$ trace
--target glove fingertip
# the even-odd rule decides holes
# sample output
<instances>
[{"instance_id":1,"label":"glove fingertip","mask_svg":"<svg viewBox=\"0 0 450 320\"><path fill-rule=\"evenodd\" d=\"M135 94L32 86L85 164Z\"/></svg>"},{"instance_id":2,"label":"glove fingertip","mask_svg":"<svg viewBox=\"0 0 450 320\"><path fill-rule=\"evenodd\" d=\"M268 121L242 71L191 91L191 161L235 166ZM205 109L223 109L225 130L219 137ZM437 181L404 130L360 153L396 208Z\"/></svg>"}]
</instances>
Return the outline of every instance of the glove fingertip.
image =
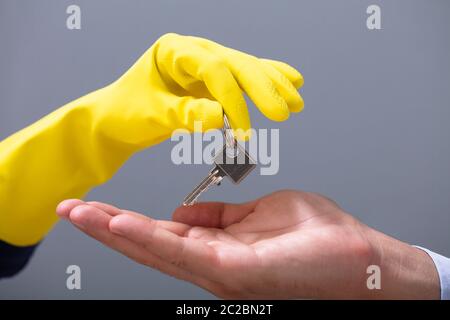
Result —
<instances>
[{"instance_id":1,"label":"glove fingertip","mask_svg":"<svg viewBox=\"0 0 450 320\"><path fill-rule=\"evenodd\" d=\"M302 87L304 83L304 79L301 73L297 71L298 75L297 74L296 78L292 79L292 83L296 89L298 89Z\"/></svg>"},{"instance_id":2,"label":"glove fingertip","mask_svg":"<svg viewBox=\"0 0 450 320\"><path fill-rule=\"evenodd\" d=\"M276 60L266 59L261 59L265 62L273 66L287 78L288 78L290 82L294 85L296 89L298 89L303 86L304 82L304 80L302 74L295 68L288 64L287 63Z\"/></svg>"},{"instance_id":3,"label":"glove fingertip","mask_svg":"<svg viewBox=\"0 0 450 320\"><path fill-rule=\"evenodd\" d=\"M291 106L290 111L294 113L298 113L302 111L303 111L304 107L304 101L301 95L299 93L299 99L296 103Z\"/></svg>"},{"instance_id":4,"label":"glove fingertip","mask_svg":"<svg viewBox=\"0 0 450 320\"><path fill-rule=\"evenodd\" d=\"M238 130L233 130L233 133L237 141L245 142L246 141L250 140L252 136L252 130L250 129L245 130L241 129L236 129Z\"/></svg>"}]
</instances>

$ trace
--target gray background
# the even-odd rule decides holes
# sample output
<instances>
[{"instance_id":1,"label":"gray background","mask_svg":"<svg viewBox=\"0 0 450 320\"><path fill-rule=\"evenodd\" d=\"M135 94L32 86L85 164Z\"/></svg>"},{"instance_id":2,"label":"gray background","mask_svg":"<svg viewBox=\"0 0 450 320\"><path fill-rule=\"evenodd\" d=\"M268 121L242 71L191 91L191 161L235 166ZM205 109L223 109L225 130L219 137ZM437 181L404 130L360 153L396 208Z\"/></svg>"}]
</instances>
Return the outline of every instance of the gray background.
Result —
<instances>
[{"instance_id":1,"label":"gray background","mask_svg":"<svg viewBox=\"0 0 450 320\"><path fill-rule=\"evenodd\" d=\"M226 183L204 195L206 200L245 201L286 187L320 192L334 199L349 212L371 226L407 242L422 245L450 257L450 105L450 38L449 1L334 1L237 1L30 1L0 0L0 140L64 104L117 78L161 35L167 32L198 35L259 56L283 60L295 66L305 75L305 85L302 91L305 101L305 111L283 123L271 123L250 104L253 127L280 128L280 172L274 176L251 175L238 188ZM0 282L0 298L213 298L210 294L189 284L171 278L130 261L79 232L67 223L61 222L53 230L38 249L27 269L13 279ZM170 160L171 142L166 142L137 155L128 162L110 182L90 192L89 198L108 202L160 218L168 218L187 192L209 169L205 166L174 166ZM82 270L82 291L68 291L65 286L65 269L70 264L78 264ZM380 4L382 11L382 31L368 31L365 25L368 4ZM77 3L82 9L82 31L66 30L66 6Z\"/></svg>"}]
</instances>

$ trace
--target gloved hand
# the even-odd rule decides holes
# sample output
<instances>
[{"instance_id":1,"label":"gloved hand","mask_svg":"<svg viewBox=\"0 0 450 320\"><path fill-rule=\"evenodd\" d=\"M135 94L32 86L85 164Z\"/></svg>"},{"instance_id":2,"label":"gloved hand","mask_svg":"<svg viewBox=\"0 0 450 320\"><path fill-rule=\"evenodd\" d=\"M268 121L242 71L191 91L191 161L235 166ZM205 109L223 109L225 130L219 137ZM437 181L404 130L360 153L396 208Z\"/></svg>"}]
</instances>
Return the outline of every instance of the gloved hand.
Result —
<instances>
[{"instance_id":1,"label":"gloved hand","mask_svg":"<svg viewBox=\"0 0 450 320\"><path fill-rule=\"evenodd\" d=\"M302 76L293 68L282 62L260 59L201 38L168 34L163 36L120 78L109 86L89 94L66 105L0 143L0 239L15 245L30 245L40 241L57 219L54 210L58 202L67 198L81 197L91 188L108 180L133 153L167 139L175 129L183 128L192 131L194 121L201 121L203 130L223 127L223 109L233 128L246 130L250 128L250 121L242 90L248 95L268 118L277 121L287 120L290 112L299 112L303 107L303 102L295 87L300 87L303 82ZM244 133L239 133L236 138L245 139L249 137Z\"/></svg>"}]
</instances>

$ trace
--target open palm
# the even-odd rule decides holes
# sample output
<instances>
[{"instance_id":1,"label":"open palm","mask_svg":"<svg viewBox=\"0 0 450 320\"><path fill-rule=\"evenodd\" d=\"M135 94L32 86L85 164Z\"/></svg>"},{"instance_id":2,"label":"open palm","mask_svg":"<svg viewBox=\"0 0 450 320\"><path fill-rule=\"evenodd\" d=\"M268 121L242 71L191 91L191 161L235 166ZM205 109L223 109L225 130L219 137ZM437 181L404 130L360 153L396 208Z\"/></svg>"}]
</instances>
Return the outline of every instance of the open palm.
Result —
<instances>
[{"instance_id":1,"label":"open palm","mask_svg":"<svg viewBox=\"0 0 450 320\"><path fill-rule=\"evenodd\" d=\"M173 213L173 221L155 220L143 215L99 202L84 202L80 200L66 200L59 205L57 211L61 217L68 219L85 233L140 263L181 279L189 281L210 291L218 296L228 298L306 298L331 297L335 294L340 297L350 297L366 285L366 270L371 258L371 248L364 234L364 225L345 213L333 202L319 195L295 191L279 191L254 201L242 204L200 203L190 207L180 207Z\"/></svg>"}]
</instances>

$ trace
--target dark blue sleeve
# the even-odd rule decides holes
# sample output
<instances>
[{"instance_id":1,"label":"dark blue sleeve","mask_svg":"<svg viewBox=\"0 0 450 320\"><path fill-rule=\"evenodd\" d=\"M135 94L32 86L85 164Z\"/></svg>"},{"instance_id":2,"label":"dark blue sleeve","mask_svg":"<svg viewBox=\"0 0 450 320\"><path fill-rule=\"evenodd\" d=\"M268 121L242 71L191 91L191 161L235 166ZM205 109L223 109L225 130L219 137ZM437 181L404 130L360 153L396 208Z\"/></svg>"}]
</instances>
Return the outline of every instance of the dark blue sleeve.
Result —
<instances>
[{"instance_id":1,"label":"dark blue sleeve","mask_svg":"<svg viewBox=\"0 0 450 320\"><path fill-rule=\"evenodd\" d=\"M19 272L25 267L32 255L37 245L31 246L21 247L12 245L7 243L0 240L0 278L10 277L15 275Z\"/></svg>"}]
</instances>

